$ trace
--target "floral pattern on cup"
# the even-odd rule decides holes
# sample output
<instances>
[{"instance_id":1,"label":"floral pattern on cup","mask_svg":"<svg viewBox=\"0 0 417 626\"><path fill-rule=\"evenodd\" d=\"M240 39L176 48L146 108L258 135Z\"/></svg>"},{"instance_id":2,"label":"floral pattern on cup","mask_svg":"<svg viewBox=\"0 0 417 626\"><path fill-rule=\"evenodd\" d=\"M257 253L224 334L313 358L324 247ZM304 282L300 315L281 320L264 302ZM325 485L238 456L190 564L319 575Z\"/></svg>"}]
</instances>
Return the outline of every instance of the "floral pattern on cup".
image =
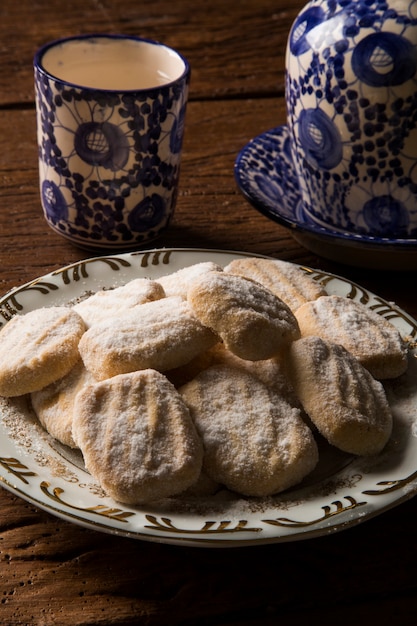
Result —
<instances>
[{"instance_id":1,"label":"floral pattern on cup","mask_svg":"<svg viewBox=\"0 0 417 626\"><path fill-rule=\"evenodd\" d=\"M177 81L144 90L121 92L79 87L54 78L41 70L35 65L35 87L36 91L41 200L46 220L53 229L81 246L113 249L134 248L153 240L165 229L172 217L175 208L189 83L189 67Z\"/></svg>"},{"instance_id":2,"label":"floral pattern on cup","mask_svg":"<svg viewBox=\"0 0 417 626\"><path fill-rule=\"evenodd\" d=\"M286 82L287 119L292 140L291 145L305 213L320 225L371 236L392 238L417 237L417 0L311 0L299 14L292 27L287 43Z\"/></svg>"}]
</instances>

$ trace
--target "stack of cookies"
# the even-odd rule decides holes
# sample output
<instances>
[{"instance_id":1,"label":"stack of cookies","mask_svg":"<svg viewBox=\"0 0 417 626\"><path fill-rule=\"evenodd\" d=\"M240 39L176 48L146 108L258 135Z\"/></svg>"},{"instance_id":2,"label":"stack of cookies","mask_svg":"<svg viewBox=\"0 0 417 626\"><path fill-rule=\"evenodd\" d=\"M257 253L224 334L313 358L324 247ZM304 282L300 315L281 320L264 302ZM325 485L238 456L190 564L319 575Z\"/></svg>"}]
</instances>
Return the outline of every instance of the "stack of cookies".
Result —
<instances>
[{"instance_id":1,"label":"stack of cookies","mask_svg":"<svg viewBox=\"0 0 417 626\"><path fill-rule=\"evenodd\" d=\"M0 332L0 395L11 397L29 394L32 406L42 426L61 443L81 450L87 469L111 497L123 503L138 504L183 493L203 493L220 485L245 496L270 496L298 484L313 470L319 459L316 432L328 440L328 444L354 455L375 455L384 448L392 432L392 415L381 380L400 376L407 368L407 348L395 326L363 305L343 297L330 295L300 267L282 261L248 258L232 261L225 269L211 262L196 264L155 280L139 278L117 288L98 292L71 306L42 308L13 318Z\"/></svg>"}]
</instances>

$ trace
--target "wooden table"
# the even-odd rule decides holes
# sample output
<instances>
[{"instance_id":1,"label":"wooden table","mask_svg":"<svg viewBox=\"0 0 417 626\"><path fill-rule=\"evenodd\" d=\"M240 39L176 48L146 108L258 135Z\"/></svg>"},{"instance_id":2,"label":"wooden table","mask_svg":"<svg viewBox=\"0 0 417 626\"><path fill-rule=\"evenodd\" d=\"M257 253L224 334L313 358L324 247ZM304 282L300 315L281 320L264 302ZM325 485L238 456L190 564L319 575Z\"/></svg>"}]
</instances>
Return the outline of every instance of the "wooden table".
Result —
<instances>
[{"instance_id":1,"label":"wooden table","mask_svg":"<svg viewBox=\"0 0 417 626\"><path fill-rule=\"evenodd\" d=\"M1 293L64 265L89 256L52 232L43 218L39 202L32 59L36 47L59 36L89 32L123 32L161 40L182 52L192 64L192 81L183 158L181 186L174 224L155 245L162 246L237 250L268 255L344 275L417 316L414 272L383 272L340 265L311 254L294 240L288 230L264 218L243 199L234 181L233 166L237 153L252 137L285 122L284 81L284 54L289 28L303 4L302 0L210 0L205 2L157 0L145 4L131 0L73 0L65 4L57 0L2 0L0 7L0 283ZM203 549L138 541L95 532L59 519L0 489L0 623L6 625L116 625L135 624L176 626L264 625L380 623L412 624L417 606L417 583L416 500L411 500L363 524L327 537L274 545L228 549Z\"/></svg>"}]
</instances>

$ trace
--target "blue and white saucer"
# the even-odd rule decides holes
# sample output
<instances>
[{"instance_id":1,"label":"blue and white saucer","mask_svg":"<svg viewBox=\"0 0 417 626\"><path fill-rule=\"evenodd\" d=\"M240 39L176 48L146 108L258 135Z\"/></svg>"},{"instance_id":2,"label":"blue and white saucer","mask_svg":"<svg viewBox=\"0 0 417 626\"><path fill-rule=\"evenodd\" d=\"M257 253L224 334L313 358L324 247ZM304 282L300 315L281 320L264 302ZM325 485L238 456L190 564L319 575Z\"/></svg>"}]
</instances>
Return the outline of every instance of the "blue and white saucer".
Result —
<instances>
[{"instance_id":1,"label":"blue and white saucer","mask_svg":"<svg viewBox=\"0 0 417 626\"><path fill-rule=\"evenodd\" d=\"M290 229L295 240L315 254L345 264L375 269L394 270L417 270L417 239L388 239L350 233L329 228L311 221L304 212L296 174L293 168L288 129L285 125L267 131L251 140L238 154L235 164L235 178L240 190L253 207L272 220Z\"/></svg>"}]
</instances>

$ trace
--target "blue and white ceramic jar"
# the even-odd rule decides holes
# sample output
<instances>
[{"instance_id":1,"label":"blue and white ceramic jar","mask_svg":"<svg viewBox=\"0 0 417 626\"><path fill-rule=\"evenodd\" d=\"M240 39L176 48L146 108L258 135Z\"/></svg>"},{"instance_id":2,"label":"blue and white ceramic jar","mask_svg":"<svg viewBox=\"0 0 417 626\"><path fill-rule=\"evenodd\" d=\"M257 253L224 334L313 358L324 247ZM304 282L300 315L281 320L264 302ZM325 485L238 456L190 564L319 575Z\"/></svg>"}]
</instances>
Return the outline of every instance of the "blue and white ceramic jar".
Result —
<instances>
[{"instance_id":1,"label":"blue and white ceramic jar","mask_svg":"<svg viewBox=\"0 0 417 626\"><path fill-rule=\"evenodd\" d=\"M303 210L309 218L324 226L369 236L393 238L417 238L417 0L311 0L300 13L292 27L287 44L286 77L287 121L290 132L293 157L303 202Z\"/></svg>"}]
</instances>

